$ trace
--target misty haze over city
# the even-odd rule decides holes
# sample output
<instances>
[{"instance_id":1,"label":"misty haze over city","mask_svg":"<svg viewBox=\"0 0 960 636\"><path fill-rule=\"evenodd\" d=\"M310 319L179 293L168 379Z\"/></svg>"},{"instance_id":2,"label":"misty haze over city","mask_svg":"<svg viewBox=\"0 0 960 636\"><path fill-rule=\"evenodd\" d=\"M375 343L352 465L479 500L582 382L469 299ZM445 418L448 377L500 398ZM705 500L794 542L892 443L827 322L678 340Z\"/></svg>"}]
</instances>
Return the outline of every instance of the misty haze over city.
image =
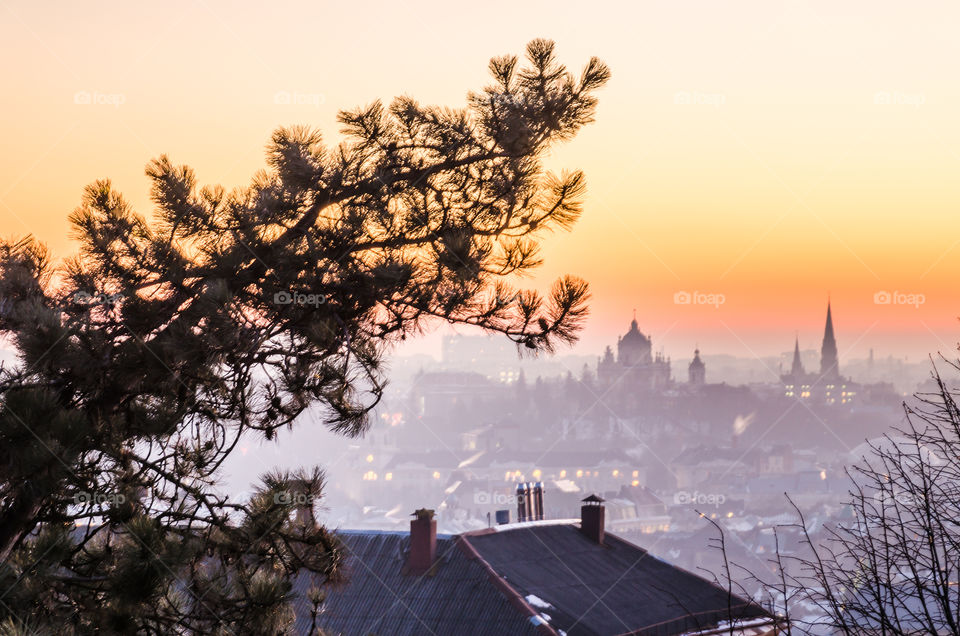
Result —
<instances>
[{"instance_id":1,"label":"misty haze over city","mask_svg":"<svg viewBox=\"0 0 960 636\"><path fill-rule=\"evenodd\" d=\"M931 360L888 357L841 360L838 368L843 379L829 405L825 395L803 396L804 406L791 419L793 378L794 347L776 356L749 358L718 352L711 355L694 348L683 357L669 354L651 340L649 348L641 342L638 362L631 364L630 353L619 353L617 344L646 334L624 320L623 334L611 334L609 346L615 364L603 383L604 350L594 355L562 354L538 358L522 357L508 341L481 335L442 335L440 355L398 353L389 359L390 389L382 405L378 407L369 439L344 441L315 423L267 443L255 441L240 448L240 456L231 464L230 487L243 491L278 458L298 458L305 466L320 461L336 485L344 489L344 501L327 500L330 516L353 528L357 510L381 497L397 506L378 510L366 522L386 529L404 521L407 511L422 504L408 483L393 488L385 482L398 455L432 453L437 465L423 465L422 481L434 488L431 505L463 505L462 496L446 490L457 482L455 467L483 452L530 450L531 443L544 454L557 447L579 448L601 427L651 421L656 410L662 431L614 436L582 457L569 453L570 467L558 467L572 478L578 470L592 472L600 467L590 464L597 451L635 447L636 463L672 472L671 445L664 446L662 458L653 445L658 434L684 440L703 423L682 405L693 393L710 391L712 403L728 393L732 409L712 420L700 444L731 444L739 424L750 429L750 446L768 447L775 442L805 449L823 459L822 450L851 452L864 438L882 434L902 417L901 401L930 385ZM583 397L555 423L547 415L539 436L526 428L524 440L511 441L474 438L496 438L500 429L531 424L530 399L547 387L571 387ZM798 349L801 367L812 372L808 382L815 391L825 392L826 381L817 378L821 362L820 348ZM515 460L525 480L544 476L535 457ZM464 511L474 523L486 524L485 514L499 508L492 502ZM636 482L632 470L624 470L618 479L608 479L605 488L615 489ZM622 392L647 403L623 411ZM703 363L703 379L690 377L694 355ZM857 414L866 422L851 432L848 421ZM460 527L455 514L446 520L451 531ZM767 418L756 419L762 404ZM440 477L431 485L434 472L442 468ZM847 438L843 440L831 430L836 427ZM387 510L393 514L384 519L375 518ZM838 329L841 338L857 337ZM781 431L767 435L772 424ZM644 375L659 374L655 380Z\"/></svg>"}]
</instances>

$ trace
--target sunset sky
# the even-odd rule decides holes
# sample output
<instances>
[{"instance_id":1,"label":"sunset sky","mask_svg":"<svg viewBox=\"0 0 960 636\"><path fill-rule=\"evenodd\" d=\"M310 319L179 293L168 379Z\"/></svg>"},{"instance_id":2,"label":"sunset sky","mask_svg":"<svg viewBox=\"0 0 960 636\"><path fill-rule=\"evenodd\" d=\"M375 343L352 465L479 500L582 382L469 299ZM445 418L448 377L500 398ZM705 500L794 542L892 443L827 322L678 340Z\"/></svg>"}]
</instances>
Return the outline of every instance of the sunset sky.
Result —
<instances>
[{"instance_id":1,"label":"sunset sky","mask_svg":"<svg viewBox=\"0 0 960 636\"><path fill-rule=\"evenodd\" d=\"M789 349L797 332L803 348L819 347L828 294L832 299L841 359L865 356L871 346L879 356L953 351L960 336L960 294L955 283L960 267L960 83L960 6L956 2L902 3L852 2L481 2L286 2L264 3L197 1L143 4L126 2L46 3L0 0L0 72L4 114L0 124L0 236L35 234L61 258L73 252L66 220L87 183L108 176L142 213L149 210L144 164L161 153L193 167L202 183L242 186L264 163L263 148L275 126L300 123L316 126L337 141L336 111L406 93L424 101L460 107L468 90L483 88L490 56L521 52L527 41L540 36L556 40L561 59L576 71L594 54L612 66L613 79L601 92L597 121L549 157L550 168L583 168L589 187L583 218L571 233L549 236L544 245L545 266L530 284L545 287L561 273L577 274L591 282L593 314L577 352L597 352L637 314L641 328L673 357L687 357L697 343L704 352L767 355ZM722 304L677 304L686 292L692 300L723 300Z\"/></svg>"}]
</instances>

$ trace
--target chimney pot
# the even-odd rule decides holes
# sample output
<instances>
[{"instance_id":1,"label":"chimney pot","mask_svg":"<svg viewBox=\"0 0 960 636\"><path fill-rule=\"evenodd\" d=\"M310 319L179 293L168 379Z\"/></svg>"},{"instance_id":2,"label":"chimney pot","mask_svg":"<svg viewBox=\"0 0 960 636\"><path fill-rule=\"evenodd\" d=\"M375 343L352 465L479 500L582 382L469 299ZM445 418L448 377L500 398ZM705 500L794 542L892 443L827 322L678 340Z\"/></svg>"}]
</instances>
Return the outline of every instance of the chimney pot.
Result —
<instances>
[{"instance_id":1,"label":"chimney pot","mask_svg":"<svg viewBox=\"0 0 960 636\"><path fill-rule=\"evenodd\" d=\"M523 522L527 521L527 511L528 501L527 501L529 493L526 483L521 482L517 485L516 494L518 518L518 522Z\"/></svg>"},{"instance_id":2,"label":"chimney pot","mask_svg":"<svg viewBox=\"0 0 960 636\"><path fill-rule=\"evenodd\" d=\"M410 549L408 563L408 573L418 575L426 573L432 567L436 554L436 545L437 525L433 510L423 508L417 510L412 514L415 518L410 521Z\"/></svg>"},{"instance_id":3,"label":"chimney pot","mask_svg":"<svg viewBox=\"0 0 960 636\"><path fill-rule=\"evenodd\" d=\"M602 545L604 543L605 523L605 508L603 505L603 499L596 495L592 494L582 500L581 513L581 530L588 538L597 543Z\"/></svg>"}]
</instances>

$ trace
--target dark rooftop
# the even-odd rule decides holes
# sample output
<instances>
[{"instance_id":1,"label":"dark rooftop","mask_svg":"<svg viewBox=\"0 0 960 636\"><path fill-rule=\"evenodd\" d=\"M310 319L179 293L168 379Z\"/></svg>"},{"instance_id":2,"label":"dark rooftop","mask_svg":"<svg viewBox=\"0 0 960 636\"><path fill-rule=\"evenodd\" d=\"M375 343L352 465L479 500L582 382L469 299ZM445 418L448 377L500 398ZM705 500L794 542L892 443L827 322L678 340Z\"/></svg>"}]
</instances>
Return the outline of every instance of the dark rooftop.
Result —
<instances>
[{"instance_id":1,"label":"dark rooftop","mask_svg":"<svg viewBox=\"0 0 960 636\"><path fill-rule=\"evenodd\" d=\"M643 549L608 533L602 546L583 535L575 523L536 522L531 524L516 524L455 536L438 536L436 564L423 576L404 574L410 535L396 532L341 532L349 553L347 583L329 590L319 626L330 635L502 635L565 634L569 636L625 635L663 636L712 627L729 618L727 592L702 578L656 558ZM310 626L309 578L297 581L297 633L307 634ZM746 619L768 616L761 608L734 596L732 617Z\"/></svg>"},{"instance_id":2,"label":"dark rooftop","mask_svg":"<svg viewBox=\"0 0 960 636\"><path fill-rule=\"evenodd\" d=\"M484 636L533 635L537 633L529 618L511 606L506 596L493 583L480 561L468 557L448 535L437 538L437 562L424 576L414 576L403 573L410 541L408 532L340 532L348 551L346 584L328 589L325 607L318 624L327 634L348 636L389 635L403 636L424 635L444 636L456 634ZM306 597L312 580L304 575L296 583L296 634L309 634L311 605Z\"/></svg>"},{"instance_id":3,"label":"dark rooftop","mask_svg":"<svg viewBox=\"0 0 960 636\"><path fill-rule=\"evenodd\" d=\"M552 606L542 610L551 617L550 626L571 636L610 634L666 635L711 627L728 618L728 599L726 591L698 576L669 564L651 555L647 551L609 533L601 546L582 534L575 524L533 526L465 535L469 542L490 565L522 596L532 595ZM734 617L744 619L768 615L759 607L734 596Z\"/></svg>"}]
</instances>

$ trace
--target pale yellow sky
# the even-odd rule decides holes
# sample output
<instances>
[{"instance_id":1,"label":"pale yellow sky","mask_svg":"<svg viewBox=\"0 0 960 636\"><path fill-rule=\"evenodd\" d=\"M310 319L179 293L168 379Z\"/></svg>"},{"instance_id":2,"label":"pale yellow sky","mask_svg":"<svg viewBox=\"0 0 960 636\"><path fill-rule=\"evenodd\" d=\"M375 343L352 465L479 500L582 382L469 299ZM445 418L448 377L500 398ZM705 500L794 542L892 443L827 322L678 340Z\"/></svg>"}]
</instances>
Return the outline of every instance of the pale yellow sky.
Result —
<instances>
[{"instance_id":1,"label":"pale yellow sky","mask_svg":"<svg viewBox=\"0 0 960 636\"><path fill-rule=\"evenodd\" d=\"M798 2L490 2L473 4L441 2L264 3L187 1L156 4L109 2L50 4L0 0L0 73L3 101L0 129L0 235L36 234L62 256L71 252L65 220L87 182L107 176L143 211L148 211L144 163L163 152L195 168L202 182L241 186L263 163L263 146L276 125L310 123L336 140L335 111L406 92L424 101L461 106L466 92L486 83L486 62L492 55L519 53L534 36L556 39L560 57L575 69L595 54L612 66L614 78L602 92L597 122L550 157L550 166L584 169L590 187L584 217L572 233L549 237L544 252L547 263L533 284L545 286L560 273L580 274L592 283L594 313L580 350L595 351L638 310L641 327L677 358L699 343L702 349L747 355L785 350L798 330L802 346L819 346L826 296L832 294L842 355L928 352L956 347L960 301L952 284L960 267L958 84L960 8L956 3Z\"/></svg>"}]
</instances>

